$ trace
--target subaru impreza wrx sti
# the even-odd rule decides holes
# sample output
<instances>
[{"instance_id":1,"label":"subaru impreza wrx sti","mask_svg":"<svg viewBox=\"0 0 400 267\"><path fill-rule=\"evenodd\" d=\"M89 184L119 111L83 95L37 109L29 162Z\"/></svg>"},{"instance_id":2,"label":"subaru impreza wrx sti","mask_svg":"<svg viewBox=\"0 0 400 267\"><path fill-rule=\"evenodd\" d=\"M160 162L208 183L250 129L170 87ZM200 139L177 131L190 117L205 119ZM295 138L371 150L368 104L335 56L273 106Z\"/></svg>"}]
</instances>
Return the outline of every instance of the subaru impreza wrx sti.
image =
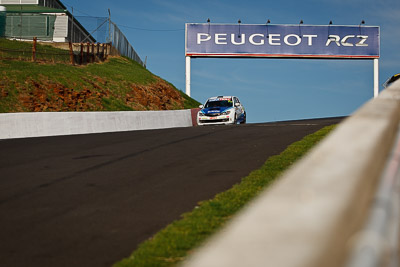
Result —
<instances>
[{"instance_id":1,"label":"subaru impreza wrx sti","mask_svg":"<svg viewBox=\"0 0 400 267\"><path fill-rule=\"evenodd\" d=\"M383 85L384 88L386 88L390 86L391 84L400 79L400 73L396 74L391 77L387 80L386 81Z\"/></svg>"},{"instance_id":2,"label":"subaru impreza wrx sti","mask_svg":"<svg viewBox=\"0 0 400 267\"><path fill-rule=\"evenodd\" d=\"M197 113L197 121L198 125L223 124L235 124L239 123L243 124L246 123L246 114L245 110L243 106L237 97L233 96L216 96L208 99L204 105L200 105L201 110Z\"/></svg>"}]
</instances>

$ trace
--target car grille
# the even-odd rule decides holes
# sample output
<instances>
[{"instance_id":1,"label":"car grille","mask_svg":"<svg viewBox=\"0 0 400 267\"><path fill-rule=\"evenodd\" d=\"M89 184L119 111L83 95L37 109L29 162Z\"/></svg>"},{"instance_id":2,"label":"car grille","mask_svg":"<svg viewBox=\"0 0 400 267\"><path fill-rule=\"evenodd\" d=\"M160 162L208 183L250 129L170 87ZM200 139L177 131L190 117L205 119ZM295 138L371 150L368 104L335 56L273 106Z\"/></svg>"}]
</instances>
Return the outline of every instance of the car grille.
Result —
<instances>
[{"instance_id":1,"label":"car grille","mask_svg":"<svg viewBox=\"0 0 400 267\"><path fill-rule=\"evenodd\" d=\"M205 114L205 116L212 117L220 116L222 114L220 113L212 113L210 114Z\"/></svg>"},{"instance_id":2,"label":"car grille","mask_svg":"<svg viewBox=\"0 0 400 267\"><path fill-rule=\"evenodd\" d=\"M216 123L227 122L230 120L228 119L220 119L218 120L200 120L201 123Z\"/></svg>"}]
</instances>

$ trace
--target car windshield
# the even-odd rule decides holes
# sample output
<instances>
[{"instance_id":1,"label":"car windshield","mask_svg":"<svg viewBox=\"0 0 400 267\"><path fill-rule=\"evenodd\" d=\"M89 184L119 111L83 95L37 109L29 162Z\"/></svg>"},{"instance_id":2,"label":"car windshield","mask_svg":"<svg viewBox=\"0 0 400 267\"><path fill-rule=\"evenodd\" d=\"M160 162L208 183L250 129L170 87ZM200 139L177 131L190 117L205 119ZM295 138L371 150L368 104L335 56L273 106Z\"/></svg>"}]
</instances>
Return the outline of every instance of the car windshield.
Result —
<instances>
[{"instance_id":1,"label":"car windshield","mask_svg":"<svg viewBox=\"0 0 400 267\"><path fill-rule=\"evenodd\" d=\"M205 108L220 107L232 107L233 105L233 101L231 100L214 100L210 101L210 100L206 102Z\"/></svg>"}]
</instances>

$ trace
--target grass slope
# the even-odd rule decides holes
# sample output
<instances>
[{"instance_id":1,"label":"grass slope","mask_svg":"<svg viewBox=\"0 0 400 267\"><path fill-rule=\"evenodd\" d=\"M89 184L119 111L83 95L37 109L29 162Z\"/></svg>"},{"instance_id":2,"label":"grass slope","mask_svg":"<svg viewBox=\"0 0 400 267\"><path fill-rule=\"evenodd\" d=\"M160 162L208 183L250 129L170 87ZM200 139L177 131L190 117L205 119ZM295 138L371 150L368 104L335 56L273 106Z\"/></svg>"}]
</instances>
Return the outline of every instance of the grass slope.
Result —
<instances>
[{"instance_id":1,"label":"grass slope","mask_svg":"<svg viewBox=\"0 0 400 267\"><path fill-rule=\"evenodd\" d=\"M182 219L172 223L158 233L152 238L142 243L138 248L131 256L115 264L114 267L140 266L174 266L183 260L198 246L208 237L222 227L231 217L269 185L274 181L297 160L307 153L311 148L328 134L335 126L328 126L318 131L291 145L283 152L279 155L270 157L261 168L252 172L239 183L227 191L216 195L214 199L202 202L191 212L182 215Z\"/></svg>"},{"instance_id":2,"label":"grass slope","mask_svg":"<svg viewBox=\"0 0 400 267\"><path fill-rule=\"evenodd\" d=\"M6 51L1 52L1 48L29 50L31 44L0 39L0 72L2 77L0 81L0 112L51 111L106 111L129 110L155 110L182 109L198 107L199 103L178 90L171 84L153 74L139 64L132 60L120 57L110 58L107 62L90 64L83 66L74 66L67 64L35 63L27 61L31 55L27 52L24 59L20 54L21 60L10 60L6 59L10 53ZM47 46L38 45L38 50L65 51Z\"/></svg>"}]
</instances>

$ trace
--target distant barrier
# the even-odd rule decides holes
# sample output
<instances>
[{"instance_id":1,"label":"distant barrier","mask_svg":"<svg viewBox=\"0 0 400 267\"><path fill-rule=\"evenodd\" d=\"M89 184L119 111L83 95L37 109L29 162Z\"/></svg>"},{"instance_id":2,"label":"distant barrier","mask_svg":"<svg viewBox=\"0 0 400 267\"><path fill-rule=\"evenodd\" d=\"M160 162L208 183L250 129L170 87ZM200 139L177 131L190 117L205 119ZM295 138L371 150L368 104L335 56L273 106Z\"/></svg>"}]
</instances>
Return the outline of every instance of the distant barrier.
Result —
<instances>
[{"instance_id":1,"label":"distant barrier","mask_svg":"<svg viewBox=\"0 0 400 267\"><path fill-rule=\"evenodd\" d=\"M92 35L96 38L97 42L106 43L111 44L113 48L119 55L127 57L135 61L144 67L146 67L146 63L142 61L142 60L131 44L128 39L120 29L117 24L112 21L109 17L102 17L80 16L74 17L78 19Z\"/></svg>"},{"instance_id":2,"label":"distant barrier","mask_svg":"<svg viewBox=\"0 0 400 267\"><path fill-rule=\"evenodd\" d=\"M144 67L146 67L145 63L143 62L130 43L123 33L118 27L115 23L111 22L112 36L112 44L115 49L119 52L121 56L125 56L137 62Z\"/></svg>"},{"instance_id":3,"label":"distant barrier","mask_svg":"<svg viewBox=\"0 0 400 267\"><path fill-rule=\"evenodd\" d=\"M0 139L20 138L50 136L98 133L127 131L157 129L180 127L191 127L193 124L191 116L191 110L173 110L169 111L132 111L110 112L47 112L25 113L6 113L0 114Z\"/></svg>"},{"instance_id":4,"label":"distant barrier","mask_svg":"<svg viewBox=\"0 0 400 267\"><path fill-rule=\"evenodd\" d=\"M265 191L236 216L227 226L190 257L182 266L188 267L252 267L267 266L302 267L335 267L339 266L358 267L399 266L399 244L400 209L399 205L400 149L399 133L400 111L400 80L382 92L379 97L367 103L352 116L340 124L331 134L280 178L271 188Z\"/></svg>"}]
</instances>

